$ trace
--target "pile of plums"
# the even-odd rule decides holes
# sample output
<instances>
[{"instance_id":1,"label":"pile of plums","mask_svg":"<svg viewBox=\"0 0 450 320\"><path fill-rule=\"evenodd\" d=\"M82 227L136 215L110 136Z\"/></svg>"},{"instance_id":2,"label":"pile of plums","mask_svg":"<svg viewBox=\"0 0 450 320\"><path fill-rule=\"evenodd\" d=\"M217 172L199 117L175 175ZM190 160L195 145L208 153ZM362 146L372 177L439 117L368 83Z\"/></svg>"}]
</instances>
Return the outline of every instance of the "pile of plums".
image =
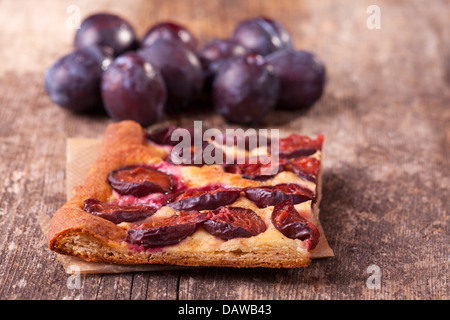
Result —
<instances>
[{"instance_id":1,"label":"pile of plums","mask_svg":"<svg viewBox=\"0 0 450 320\"><path fill-rule=\"evenodd\" d=\"M326 80L325 66L313 53L293 48L291 34L277 21L261 17L240 21L229 39L213 39L200 48L194 34L184 26L171 22L164 22L153 25L139 41L132 26L122 18L114 14L101 13L88 16L81 24L75 35L74 50L54 63L45 74L45 88L51 100L60 106L75 112L82 112L102 106L114 120L135 120L145 127L158 121L163 113L176 113L191 109L200 103L210 105L228 121L243 124L256 124L275 108L293 110L306 108L314 104L322 95Z\"/></svg>"}]
</instances>

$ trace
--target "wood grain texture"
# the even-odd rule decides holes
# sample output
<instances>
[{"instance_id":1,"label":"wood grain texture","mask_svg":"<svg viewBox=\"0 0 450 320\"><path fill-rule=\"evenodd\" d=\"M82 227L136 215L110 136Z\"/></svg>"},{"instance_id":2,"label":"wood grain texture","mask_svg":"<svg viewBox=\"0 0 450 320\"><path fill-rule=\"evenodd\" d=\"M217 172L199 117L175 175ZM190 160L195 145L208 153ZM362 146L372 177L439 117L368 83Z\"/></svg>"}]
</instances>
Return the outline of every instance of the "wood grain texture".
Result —
<instances>
[{"instance_id":1,"label":"wood grain texture","mask_svg":"<svg viewBox=\"0 0 450 320\"><path fill-rule=\"evenodd\" d=\"M372 1L288 1L238 0L208 1L203 0L165 1L11 1L0 1L0 18L2 22L0 61L0 290L0 299L375 299L448 299L449 245L448 217L450 130L450 41L449 4L445 1L375 1L381 10L381 30L371 30L366 27L367 9ZM37 219L39 212L51 216L65 201L65 144L68 137L100 138L110 119L101 114L73 115L55 106L46 96L43 86L43 72L60 56L71 50L74 31L66 27L67 7L71 4L79 5L83 17L91 13L105 10L118 13L133 23L140 37L153 22L172 19L189 26L202 42L214 37L228 37L237 22L244 18L265 14L281 21L293 34L295 47L314 51L326 62L328 83L324 97L310 110L295 113L273 112L263 127L273 127L312 135L325 133L324 179L321 221L329 242L335 253L336 258L315 260L309 268L289 270L240 270L220 268L111 275L82 275L80 289L67 286L68 277L47 247ZM163 119L187 126L194 120L204 120L207 125L223 128L231 126L211 112L194 112ZM381 288L369 289L366 284L369 265L379 266L381 274Z\"/></svg>"}]
</instances>

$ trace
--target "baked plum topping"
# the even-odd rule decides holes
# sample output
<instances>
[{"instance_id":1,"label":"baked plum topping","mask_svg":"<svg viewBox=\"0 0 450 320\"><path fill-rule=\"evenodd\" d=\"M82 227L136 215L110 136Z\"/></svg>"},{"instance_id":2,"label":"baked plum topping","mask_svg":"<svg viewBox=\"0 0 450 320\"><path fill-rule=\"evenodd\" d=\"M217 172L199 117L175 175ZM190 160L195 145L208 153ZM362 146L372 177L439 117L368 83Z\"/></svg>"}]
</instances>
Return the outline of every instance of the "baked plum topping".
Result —
<instances>
[{"instance_id":1,"label":"baked plum topping","mask_svg":"<svg viewBox=\"0 0 450 320\"><path fill-rule=\"evenodd\" d=\"M101 13L92 15L83 20L79 28L76 33L75 38L74 45L76 49L83 48L92 45L108 46L114 50L115 57L127 51L136 49L137 45L137 40L135 32L132 26L122 18L113 14Z\"/></svg>"},{"instance_id":2,"label":"baked plum topping","mask_svg":"<svg viewBox=\"0 0 450 320\"><path fill-rule=\"evenodd\" d=\"M259 147L265 147L270 149L271 144L271 140L269 137L263 136L256 134L246 135L248 134L233 134L231 135L222 135L218 137L219 141L224 145L229 146L234 146L242 150L251 151Z\"/></svg>"},{"instance_id":3,"label":"baked plum topping","mask_svg":"<svg viewBox=\"0 0 450 320\"><path fill-rule=\"evenodd\" d=\"M151 45L155 42L160 39L164 39L175 40L179 41L187 46L192 50L196 50L197 44L197 40L195 36L186 27L179 24L172 22L169 21L165 22L161 22L156 24L149 29L143 37L141 41L140 47L143 48L147 47Z\"/></svg>"},{"instance_id":4,"label":"baked plum topping","mask_svg":"<svg viewBox=\"0 0 450 320\"><path fill-rule=\"evenodd\" d=\"M236 42L230 39L213 39L205 44L203 48L198 52L198 56L202 66L204 74L205 82L205 88L208 92L211 90L213 81L217 73L225 61L233 57L239 56L245 54L247 51L243 46Z\"/></svg>"},{"instance_id":5,"label":"baked plum topping","mask_svg":"<svg viewBox=\"0 0 450 320\"><path fill-rule=\"evenodd\" d=\"M266 226L263 220L252 210L238 207L221 207L215 210L209 211L206 215L205 220L202 225L207 232L215 236L224 240L234 239L232 238L250 237L258 235L266 230Z\"/></svg>"},{"instance_id":6,"label":"baked plum topping","mask_svg":"<svg viewBox=\"0 0 450 320\"><path fill-rule=\"evenodd\" d=\"M171 125L169 125L169 126L155 130L151 132L146 133L146 134L145 138L152 141L157 144L162 145L174 146L178 144L180 142L178 141L173 141L171 138L173 133L178 127Z\"/></svg>"},{"instance_id":7,"label":"baked plum topping","mask_svg":"<svg viewBox=\"0 0 450 320\"><path fill-rule=\"evenodd\" d=\"M252 163L247 159L246 163L242 164L234 163L236 164L227 164L224 168L225 172L233 173L241 175L242 178L260 181L264 181L269 179L273 177L284 169L285 165L284 160L271 167L271 163L266 164L256 161L258 163Z\"/></svg>"},{"instance_id":8,"label":"baked plum topping","mask_svg":"<svg viewBox=\"0 0 450 320\"><path fill-rule=\"evenodd\" d=\"M274 186L267 186L252 188L247 188L244 190L247 198L256 204L259 208L263 208L269 206L273 206L279 203L288 199L291 199L293 202L295 204L311 200L314 202L315 201L315 197L313 192L296 184L282 184Z\"/></svg>"},{"instance_id":9,"label":"baked plum topping","mask_svg":"<svg viewBox=\"0 0 450 320\"><path fill-rule=\"evenodd\" d=\"M96 199L87 199L84 203L84 211L100 217L104 219L108 220L116 224L123 222L134 222L143 219L152 215L157 211L156 207L140 204L142 205L118 205L111 203L107 203L100 201Z\"/></svg>"},{"instance_id":10,"label":"baked plum topping","mask_svg":"<svg viewBox=\"0 0 450 320\"><path fill-rule=\"evenodd\" d=\"M291 134L289 137L279 139L279 158L290 159L295 158L303 156L308 156L314 154L317 150L321 150L324 138L324 135L319 135L316 139L312 139L308 137L295 134Z\"/></svg>"},{"instance_id":11,"label":"baked plum topping","mask_svg":"<svg viewBox=\"0 0 450 320\"><path fill-rule=\"evenodd\" d=\"M145 223L137 227L128 230L127 241L131 244L142 246L145 248L152 248L170 245L178 243L182 240L194 233L198 225L203 221L200 214L194 210L189 212L181 212L170 217L152 222Z\"/></svg>"},{"instance_id":12,"label":"baked plum topping","mask_svg":"<svg viewBox=\"0 0 450 320\"><path fill-rule=\"evenodd\" d=\"M291 161L287 167L287 168L291 170L299 177L315 183L317 183L320 169L320 161L315 158L307 157L303 156L298 158Z\"/></svg>"},{"instance_id":13,"label":"baked plum topping","mask_svg":"<svg viewBox=\"0 0 450 320\"><path fill-rule=\"evenodd\" d=\"M308 241L309 249L314 249L318 242L320 234L315 225L302 217L294 207L292 199L288 199L276 205L275 206L271 216L271 220L276 229L280 231L285 236L292 239L298 239L304 241Z\"/></svg>"},{"instance_id":14,"label":"baked plum topping","mask_svg":"<svg viewBox=\"0 0 450 320\"><path fill-rule=\"evenodd\" d=\"M170 176L160 171L143 166L128 166L112 171L109 176L109 181L112 188L122 195L131 195L137 197L142 197L152 193L168 193L172 188L172 181Z\"/></svg>"},{"instance_id":15,"label":"baked plum topping","mask_svg":"<svg viewBox=\"0 0 450 320\"><path fill-rule=\"evenodd\" d=\"M195 145L191 145L189 149L181 148L177 150L173 149L167 161L176 165L186 165L199 166L217 164L223 164L225 161L225 153L221 150L219 146L209 143L203 140L201 146ZM191 141L192 143L195 141Z\"/></svg>"},{"instance_id":16,"label":"baked plum topping","mask_svg":"<svg viewBox=\"0 0 450 320\"><path fill-rule=\"evenodd\" d=\"M167 205L177 211L184 210L213 210L219 207L234 203L240 195L240 190L219 190L214 191L188 190L183 193L174 200L176 201Z\"/></svg>"},{"instance_id":17,"label":"baked plum topping","mask_svg":"<svg viewBox=\"0 0 450 320\"><path fill-rule=\"evenodd\" d=\"M259 17L242 21L238 24L233 34L233 39L241 44L250 51L264 56L281 49L292 48L291 34L277 21L263 17Z\"/></svg>"},{"instance_id":18,"label":"baked plum topping","mask_svg":"<svg viewBox=\"0 0 450 320\"><path fill-rule=\"evenodd\" d=\"M194 147L195 140L194 138L196 134L203 136L203 132L197 130L193 128L182 128L172 125L168 125L168 126L157 129L151 131L146 133L145 138L159 145L170 146L175 146L179 144L185 137L186 132L189 136L190 140L190 145ZM202 144L204 145L207 143L202 140ZM179 132L175 132L176 130L180 130Z\"/></svg>"}]
</instances>

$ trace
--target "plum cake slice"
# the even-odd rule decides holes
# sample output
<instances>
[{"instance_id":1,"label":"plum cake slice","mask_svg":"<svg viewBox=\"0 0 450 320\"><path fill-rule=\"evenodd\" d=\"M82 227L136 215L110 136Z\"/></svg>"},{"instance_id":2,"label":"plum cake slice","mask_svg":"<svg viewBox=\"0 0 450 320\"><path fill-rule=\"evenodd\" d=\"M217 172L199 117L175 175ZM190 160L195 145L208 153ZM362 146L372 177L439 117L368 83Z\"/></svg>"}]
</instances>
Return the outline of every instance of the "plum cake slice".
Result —
<instances>
[{"instance_id":1,"label":"plum cake slice","mask_svg":"<svg viewBox=\"0 0 450 320\"><path fill-rule=\"evenodd\" d=\"M192 266L260 267L279 268L305 267L310 264L311 254L322 239L318 226L318 211L321 195L321 155L323 136L311 138L294 134L269 143L277 143L276 169L266 173L267 162L250 161L256 154L254 148L235 148L238 161L222 163L208 163L202 160L191 163L174 163L172 155L181 153L172 138L178 128L170 126L149 132L133 121L123 121L111 124L106 129L97 160L85 175L82 185L75 188L74 196L54 214L48 236L49 248L57 253L79 257L88 261L128 264L164 264ZM218 139L204 141L199 145L190 144L187 150L189 160L194 160L209 148L218 147ZM230 148L225 148L219 151L225 154L230 152ZM222 135L223 141L230 138Z\"/></svg>"}]
</instances>

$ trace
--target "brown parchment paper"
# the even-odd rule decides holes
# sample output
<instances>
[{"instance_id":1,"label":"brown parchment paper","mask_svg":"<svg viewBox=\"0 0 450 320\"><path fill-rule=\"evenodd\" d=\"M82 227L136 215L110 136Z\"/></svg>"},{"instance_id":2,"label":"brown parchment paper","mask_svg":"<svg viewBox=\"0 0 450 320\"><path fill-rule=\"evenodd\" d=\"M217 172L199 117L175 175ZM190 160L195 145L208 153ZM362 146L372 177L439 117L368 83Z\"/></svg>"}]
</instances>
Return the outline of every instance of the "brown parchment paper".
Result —
<instances>
[{"instance_id":1,"label":"brown parchment paper","mask_svg":"<svg viewBox=\"0 0 450 320\"><path fill-rule=\"evenodd\" d=\"M68 201L73 195L74 187L83 183L83 179L86 172L93 164L96 161L101 144L101 139L68 138L66 146L66 196ZM123 273L128 272L151 271L188 269L193 269L196 267L190 267L163 265L122 265L92 262L88 262L78 258L57 254L57 260L61 262L65 270L69 274L77 273L84 274L107 273ZM317 226L321 235L318 245L312 252L312 259L331 257L335 256L333 251L329 245L320 222ZM47 234L50 219L48 215L41 214L38 216L43 234Z\"/></svg>"}]
</instances>

